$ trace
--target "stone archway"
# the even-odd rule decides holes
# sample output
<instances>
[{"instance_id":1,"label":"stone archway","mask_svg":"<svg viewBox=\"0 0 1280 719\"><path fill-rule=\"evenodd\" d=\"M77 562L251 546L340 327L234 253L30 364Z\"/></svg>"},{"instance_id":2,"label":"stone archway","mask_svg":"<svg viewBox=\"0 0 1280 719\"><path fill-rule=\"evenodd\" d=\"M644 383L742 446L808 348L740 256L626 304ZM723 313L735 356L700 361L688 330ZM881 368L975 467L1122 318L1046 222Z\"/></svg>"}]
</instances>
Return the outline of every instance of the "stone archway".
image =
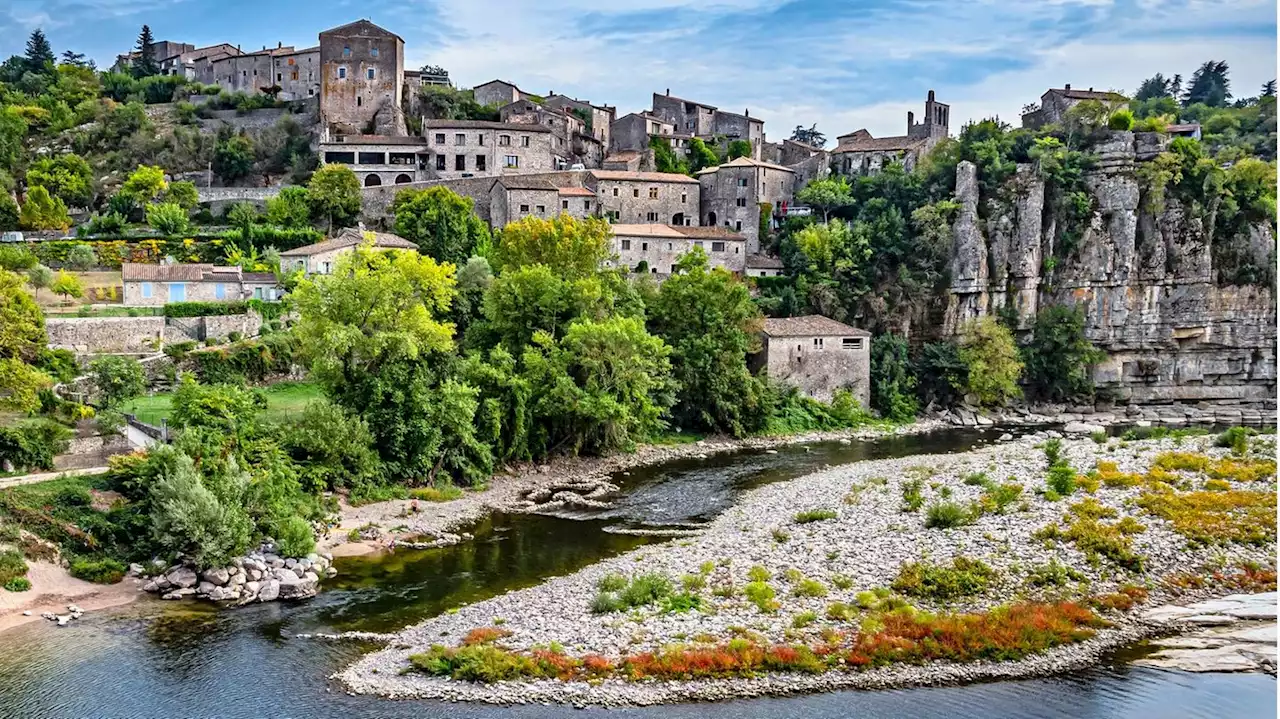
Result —
<instances>
[{"instance_id":1,"label":"stone archway","mask_svg":"<svg viewBox=\"0 0 1280 719\"><path fill-rule=\"evenodd\" d=\"M366 175L364 182L364 187L374 187L381 186L382 184L381 178L375 174Z\"/></svg>"},{"instance_id":2,"label":"stone archway","mask_svg":"<svg viewBox=\"0 0 1280 719\"><path fill-rule=\"evenodd\" d=\"M685 224L684 213L677 213L671 217L671 225L676 226L682 226Z\"/></svg>"},{"instance_id":3,"label":"stone archway","mask_svg":"<svg viewBox=\"0 0 1280 719\"><path fill-rule=\"evenodd\" d=\"M411 176L407 174L398 174L394 181L395 184L405 184L410 183L413 181Z\"/></svg>"},{"instance_id":4,"label":"stone archway","mask_svg":"<svg viewBox=\"0 0 1280 719\"><path fill-rule=\"evenodd\" d=\"M717 225L717 214L713 211L708 213L708 218L707 225L713 227Z\"/></svg>"}]
</instances>

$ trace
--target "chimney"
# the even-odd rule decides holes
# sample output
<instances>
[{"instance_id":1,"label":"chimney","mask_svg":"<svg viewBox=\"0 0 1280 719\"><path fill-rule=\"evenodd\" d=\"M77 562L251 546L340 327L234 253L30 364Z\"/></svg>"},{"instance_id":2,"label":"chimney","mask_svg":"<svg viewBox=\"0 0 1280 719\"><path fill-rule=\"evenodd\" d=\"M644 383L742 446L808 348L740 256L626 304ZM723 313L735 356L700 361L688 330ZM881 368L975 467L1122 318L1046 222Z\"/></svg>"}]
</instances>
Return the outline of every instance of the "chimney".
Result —
<instances>
[{"instance_id":1,"label":"chimney","mask_svg":"<svg viewBox=\"0 0 1280 719\"><path fill-rule=\"evenodd\" d=\"M670 89L668 88L666 88L666 96L670 96Z\"/></svg>"},{"instance_id":2,"label":"chimney","mask_svg":"<svg viewBox=\"0 0 1280 719\"><path fill-rule=\"evenodd\" d=\"M927 98L928 101L931 102L935 101L935 91L931 89L928 91Z\"/></svg>"},{"instance_id":3,"label":"chimney","mask_svg":"<svg viewBox=\"0 0 1280 719\"><path fill-rule=\"evenodd\" d=\"M1091 92L1095 89L1092 87L1093 86L1089 87L1089 91Z\"/></svg>"},{"instance_id":4,"label":"chimney","mask_svg":"<svg viewBox=\"0 0 1280 719\"><path fill-rule=\"evenodd\" d=\"M745 108L744 111L744 116L749 117L749 108Z\"/></svg>"},{"instance_id":5,"label":"chimney","mask_svg":"<svg viewBox=\"0 0 1280 719\"><path fill-rule=\"evenodd\" d=\"M282 42L280 41L278 41L277 45L277 49L283 48L282 47Z\"/></svg>"},{"instance_id":6,"label":"chimney","mask_svg":"<svg viewBox=\"0 0 1280 719\"><path fill-rule=\"evenodd\" d=\"M1068 84L1065 84L1064 89L1065 91L1069 91L1071 90L1071 86L1068 82Z\"/></svg>"}]
</instances>

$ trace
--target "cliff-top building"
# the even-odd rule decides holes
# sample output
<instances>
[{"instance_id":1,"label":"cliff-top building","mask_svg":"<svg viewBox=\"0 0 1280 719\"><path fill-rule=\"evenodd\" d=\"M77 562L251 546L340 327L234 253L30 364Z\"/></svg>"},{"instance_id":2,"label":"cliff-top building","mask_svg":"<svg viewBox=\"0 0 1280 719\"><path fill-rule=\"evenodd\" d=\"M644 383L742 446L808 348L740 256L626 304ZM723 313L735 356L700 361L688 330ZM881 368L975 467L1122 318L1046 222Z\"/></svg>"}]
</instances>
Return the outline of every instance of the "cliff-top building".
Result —
<instances>
[{"instance_id":1,"label":"cliff-top building","mask_svg":"<svg viewBox=\"0 0 1280 719\"><path fill-rule=\"evenodd\" d=\"M902 136L875 138L864 128L837 138L837 147L830 152L832 169L839 174L849 176L875 174L891 163L900 163L908 171L913 170L920 159L949 134L949 105L935 101L935 91L929 89L921 122L915 122L914 112L907 112L907 133Z\"/></svg>"}]
</instances>

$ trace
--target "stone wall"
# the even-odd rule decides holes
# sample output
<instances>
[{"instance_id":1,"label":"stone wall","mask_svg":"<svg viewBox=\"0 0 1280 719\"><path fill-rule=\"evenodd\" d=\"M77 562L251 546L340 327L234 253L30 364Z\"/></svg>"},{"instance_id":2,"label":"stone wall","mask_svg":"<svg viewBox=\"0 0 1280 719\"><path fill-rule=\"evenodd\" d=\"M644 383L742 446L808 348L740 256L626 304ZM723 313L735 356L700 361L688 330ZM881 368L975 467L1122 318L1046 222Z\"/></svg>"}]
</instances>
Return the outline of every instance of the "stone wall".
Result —
<instances>
[{"instance_id":1,"label":"stone wall","mask_svg":"<svg viewBox=\"0 0 1280 719\"><path fill-rule=\"evenodd\" d=\"M762 339L762 349L750 358L749 365L753 372L764 369L769 377L783 383L799 387L806 395L825 402L831 402L837 389L849 389L862 408L870 407L870 337L850 337L852 347L846 347L842 336L821 336L770 337L766 334Z\"/></svg>"},{"instance_id":2,"label":"stone wall","mask_svg":"<svg viewBox=\"0 0 1280 719\"><path fill-rule=\"evenodd\" d=\"M50 347L65 349L80 353L150 353L155 351L163 340L165 327L165 317L120 317L116 318L47 318L46 325Z\"/></svg>"},{"instance_id":3,"label":"stone wall","mask_svg":"<svg viewBox=\"0 0 1280 719\"><path fill-rule=\"evenodd\" d=\"M1212 264L1212 247L1200 220L1191 218L1171 197L1157 216L1146 211L1135 168L1158 153L1161 139L1146 133L1115 132L1094 148L1095 165L1084 178L1095 212L1072 254L1057 258L1053 245L1057 230L1042 181L1032 165L1020 165L999 199L980 197L975 166L965 161L958 166L956 197L962 206L953 227L950 295L943 331L953 334L964 321L1012 306L1020 332L1029 331L1037 311L1058 303L1083 307L1086 336L1109 356L1094 369L1094 380L1122 403L1217 402L1261 403L1273 408L1276 394L1276 300L1272 288L1218 285ZM1259 246L1274 247L1270 227L1251 228ZM1056 258L1046 276L1046 257Z\"/></svg>"}]
</instances>

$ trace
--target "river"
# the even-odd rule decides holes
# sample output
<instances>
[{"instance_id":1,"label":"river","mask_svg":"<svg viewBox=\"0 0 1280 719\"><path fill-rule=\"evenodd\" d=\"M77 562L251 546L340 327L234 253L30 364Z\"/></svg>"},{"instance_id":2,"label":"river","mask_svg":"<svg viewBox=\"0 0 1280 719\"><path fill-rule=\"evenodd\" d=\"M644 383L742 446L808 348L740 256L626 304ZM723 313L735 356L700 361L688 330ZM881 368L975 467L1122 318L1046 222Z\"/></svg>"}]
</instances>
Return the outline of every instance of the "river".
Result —
<instances>
[{"instance_id":1,"label":"river","mask_svg":"<svg viewBox=\"0 0 1280 719\"><path fill-rule=\"evenodd\" d=\"M1276 681L1267 675L1191 674L1130 667L1120 655L1104 666L1065 677L963 686L876 692L837 692L808 696L617 710L577 710L566 707L497 707L350 696L327 678L370 647L297 638L296 634L353 630L390 631L458 606L534 584L657 539L603 531L607 527L681 526L708 520L731 504L736 493L760 484L798 476L831 464L922 453L961 451L993 440L1000 431L953 430L931 435L781 449L775 454L752 452L676 462L615 477L625 493L610 509L562 516L494 515L476 525L474 541L436 550L402 551L381 558L338 560L339 574L316 599L292 605L275 603L231 610L145 599L119 610L93 613L64 629L39 621L0 634L0 717L585 717L606 716L683 718L706 717L1210 717L1214 719L1276 716Z\"/></svg>"}]
</instances>

